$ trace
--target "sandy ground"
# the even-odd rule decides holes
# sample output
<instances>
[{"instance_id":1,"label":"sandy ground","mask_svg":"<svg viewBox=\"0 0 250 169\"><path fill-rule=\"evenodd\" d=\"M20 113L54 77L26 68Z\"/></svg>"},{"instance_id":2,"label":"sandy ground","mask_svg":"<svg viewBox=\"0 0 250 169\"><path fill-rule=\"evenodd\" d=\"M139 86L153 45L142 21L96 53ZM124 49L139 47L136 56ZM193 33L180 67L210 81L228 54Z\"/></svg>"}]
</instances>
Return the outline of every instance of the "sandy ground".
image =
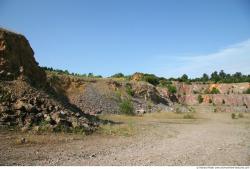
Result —
<instances>
[{"instance_id":1,"label":"sandy ground","mask_svg":"<svg viewBox=\"0 0 250 169\"><path fill-rule=\"evenodd\" d=\"M3 165L120 165L213 165L250 165L250 120L249 115L239 119L231 120L231 114L225 113L204 113L199 115L201 119L163 119L137 120L134 125L139 129L135 135L131 136L112 136L100 134L95 134L83 137L78 135L60 134L36 135L28 135L14 132L0 131L0 164ZM21 137L27 137L27 143L23 144L18 143Z\"/></svg>"}]
</instances>

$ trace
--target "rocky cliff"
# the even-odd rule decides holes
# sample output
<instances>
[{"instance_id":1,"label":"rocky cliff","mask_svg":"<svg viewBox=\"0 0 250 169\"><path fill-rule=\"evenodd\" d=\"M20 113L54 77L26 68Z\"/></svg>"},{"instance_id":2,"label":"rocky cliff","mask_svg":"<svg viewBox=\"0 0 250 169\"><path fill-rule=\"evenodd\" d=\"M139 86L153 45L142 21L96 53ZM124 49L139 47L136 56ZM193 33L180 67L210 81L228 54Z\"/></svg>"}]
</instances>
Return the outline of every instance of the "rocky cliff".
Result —
<instances>
[{"instance_id":1,"label":"rocky cliff","mask_svg":"<svg viewBox=\"0 0 250 169\"><path fill-rule=\"evenodd\" d=\"M20 78L25 78L29 80L34 84L39 86L44 85L44 82L46 82L46 75L44 71L39 67L37 62L36 62L34 57L34 53L28 41L23 35L14 33L1 28L0 29L0 79L5 80L12 80Z\"/></svg>"},{"instance_id":2,"label":"rocky cliff","mask_svg":"<svg viewBox=\"0 0 250 169\"><path fill-rule=\"evenodd\" d=\"M154 86L148 83L139 81L116 80L112 79L101 79L85 78L73 76L57 74L58 73L47 72L48 80L52 88L59 93L61 93L68 98L70 102L78 107L87 113L92 114L107 113L120 114L119 106L123 100L129 100L133 103L136 113L147 112L153 112L158 111L169 108L170 101L168 95L161 94L159 90Z\"/></svg>"},{"instance_id":3,"label":"rocky cliff","mask_svg":"<svg viewBox=\"0 0 250 169\"><path fill-rule=\"evenodd\" d=\"M24 131L33 129L37 131L49 130L52 131L79 131L87 133L94 131L97 127L99 123L98 119L85 113L75 106L71 104L65 99L60 98L58 93L51 88L47 83L46 73L39 67L34 57L34 53L27 40L23 35L17 34L0 28L0 126L11 126L19 128Z\"/></svg>"},{"instance_id":4,"label":"rocky cliff","mask_svg":"<svg viewBox=\"0 0 250 169\"><path fill-rule=\"evenodd\" d=\"M191 84L179 83L175 83L178 93L177 92L179 102L190 106L210 106L217 107L221 110L219 111L231 112L235 111L250 112L250 94L246 94L244 93L249 87L250 89L250 83L241 83L219 84L201 84L195 83ZM215 93L212 91L216 91Z\"/></svg>"}]
</instances>

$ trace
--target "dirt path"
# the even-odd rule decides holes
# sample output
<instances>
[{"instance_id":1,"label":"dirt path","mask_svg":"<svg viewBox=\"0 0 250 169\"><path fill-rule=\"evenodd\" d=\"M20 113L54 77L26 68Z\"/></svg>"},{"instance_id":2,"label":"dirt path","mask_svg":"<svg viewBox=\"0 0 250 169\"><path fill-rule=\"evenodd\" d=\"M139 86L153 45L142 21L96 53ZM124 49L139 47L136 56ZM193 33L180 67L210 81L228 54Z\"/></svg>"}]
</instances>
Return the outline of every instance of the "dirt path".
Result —
<instances>
[{"instance_id":1,"label":"dirt path","mask_svg":"<svg viewBox=\"0 0 250 169\"><path fill-rule=\"evenodd\" d=\"M0 161L1 165L93 165L250 165L250 117L232 120L229 114L220 114L210 113L208 114L202 114L202 119L194 120L175 119L169 120L153 120L138 122L136 124L140 129L136 135L131 137L105 136L95 135L79 138L75 138L69 135L61 136L49 136L48 142L44 141L43 144L26 144L20 145L13 144L13 140L20 137L20 135L1 132L0 139Z\"/></svg>"}]
</instances>

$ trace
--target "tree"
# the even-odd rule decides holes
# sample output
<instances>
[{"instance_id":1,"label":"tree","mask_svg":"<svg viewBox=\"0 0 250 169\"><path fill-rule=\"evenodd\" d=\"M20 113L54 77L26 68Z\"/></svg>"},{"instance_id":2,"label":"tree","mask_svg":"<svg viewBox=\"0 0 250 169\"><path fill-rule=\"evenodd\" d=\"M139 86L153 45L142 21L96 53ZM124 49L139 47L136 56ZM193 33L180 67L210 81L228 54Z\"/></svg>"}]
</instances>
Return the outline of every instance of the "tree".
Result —
<instances>
[{"instance_id":1,"label":"tree","mask_svg":"<svg viewBox=\"0 0 250 169\"><path fill-rule=\"evenodd\" d=\"M226 76L226 74L222 69L219 74L220 79L224 79Z\"/></svg>"},{"instance_id":2,"label":"tree","mask_svg":"<svg viewBox=\"0 0 250 169\"><path fill-rule=\"evenodd\" d=\"M205 82L207 82L209 79L209 77L205 72L202 77L202 81Z\"/></svg>"},{"instance_id":3,"label":"tree","mask_svg":"<svg viewBox=\"0 0 250 169\"><path fill-rule=\"evenodd\" d=\"M183 82L187 82L188 80L188 76L185 74L183 74L181 78L182 83Z\"/></svg>"},{"instance_id":4,"label":"tree","mask_svg":"<svg viewBox=\"0 0 250 169\"><path fill-rule=\"evenodd\" d=\"M110 77L116 78L120 78L124 77L124 74L122 73L117 73L113 75Z\"/></svg>"},{"instance_id":5,"label":"tree","mask_svg":"<svg viewBox=\"0 0 250 169\"><path fill-rule=\"evenodd\" d=\"M89 77L94 77L93 73L89 73L88 76Z\"/></svg>"},{"instance_id":6,"label":"tree","mask_svg":"<svg viewBox=\"0 0 250 169\"><path fill-rule=\"evenodd\" d=\"M211 80L215 82L216 84L220 79L217 71L216 71L212 73L211 76Z\"/></svg>"}]
</instances>

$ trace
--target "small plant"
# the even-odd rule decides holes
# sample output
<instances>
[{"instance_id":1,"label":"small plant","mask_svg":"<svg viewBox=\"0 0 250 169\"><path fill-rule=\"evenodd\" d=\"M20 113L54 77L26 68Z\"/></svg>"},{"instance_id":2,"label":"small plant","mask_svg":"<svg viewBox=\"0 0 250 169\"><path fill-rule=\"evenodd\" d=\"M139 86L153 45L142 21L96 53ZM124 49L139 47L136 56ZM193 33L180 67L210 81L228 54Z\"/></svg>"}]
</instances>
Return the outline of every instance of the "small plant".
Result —
<instances>
[{"instance_id":1,"label":"small plant","mask_svg":"<svg viewBox=\"0 0 250 169\"><path fill-rule=\"evenodd\" d=\"M232 113L231 116L232 119L236 119L236 114L234 113Z\"/></svg>"},{"instance_id":2,"label":"small plant","mask_svg":"<svg viewBox=\"0 0 250 169\"><path fill-rule=\"evenodd\" d=\"M246 94L250 94L250 88L247 89L247 90L242 93Z\"/></svg>"},{"instance_id":3,"label":"small plant","mask_svg":"<svg viewBox=\"0 0 250 169\"><path fill-rule=\"evenodd\" d=\"M177 92L177 91L176 87L170 84L168 85L167 86L168 92L171 94L173 94Z\"/></svg>"},{"instance_id":4,"label":"small plant","mask_svg":"<svg viewBox=\"0 0 250 169\"><path fill-rule=\"evenodd\" d=\"M198 95L198 102L201 103L202 103L204 99L203 98L201 95Z\"/></svg>"},{"instance_id":5,"label":"small plant","mask_svg":"<svg viewBox=\"0 0 250 169\"><path fill-rule=\"evenodd\" d=\"M215 108L214 111L215 114L217 112L217 108Z\"/></svg>"},{"instance_id":6,"label":"small plant","mask_svg":"<svg viewBox=\"0 0 250 169\"><path fill-rule=\"evenodd\" d=\"M129 100L123 100L120 105L119 108L120 112L123 114L130 115L134 115L135 114L133 105L131 101Z\"/></svg>"},{"instance_id":7,"label":"small plant","mask_svg":"<svg viewBox=\"0 0 250 169\"><path fill-rule=\"evenodd\" d=\"M210 94L219 94L221 92L216 88L214 86L210 92Z\"/></svg>"},{"instance_id":8,"label":"small plant","mask_svg":"<svg viewBox=\"0 0 250 169\"><path fill-rule=\"evenodd\" d=\"M199 92L195 90L193 90L193 94L199 94Z\"/></svg>"},{"instance_id":9,"label":"small plant","mask_svg":"<svg viewBox=\"0 0 250 169\"><path fill-rule=\"evenodd\" d=\"M188 113L184 115L183 118L186 119L194 119L194 118L193 114Z\"/></svg>"},{"instance_id":10,"label":"small plant","mask_svg":"<svg viewBox=\"0 0 250 169\"><path fill-rule=\"evenodd\" d=\"M133 96L134 96L135 92L134 94L134 91L133 91L131 86L126 86L126 91L128 95Z\"/></svg>"}]
</instances>

